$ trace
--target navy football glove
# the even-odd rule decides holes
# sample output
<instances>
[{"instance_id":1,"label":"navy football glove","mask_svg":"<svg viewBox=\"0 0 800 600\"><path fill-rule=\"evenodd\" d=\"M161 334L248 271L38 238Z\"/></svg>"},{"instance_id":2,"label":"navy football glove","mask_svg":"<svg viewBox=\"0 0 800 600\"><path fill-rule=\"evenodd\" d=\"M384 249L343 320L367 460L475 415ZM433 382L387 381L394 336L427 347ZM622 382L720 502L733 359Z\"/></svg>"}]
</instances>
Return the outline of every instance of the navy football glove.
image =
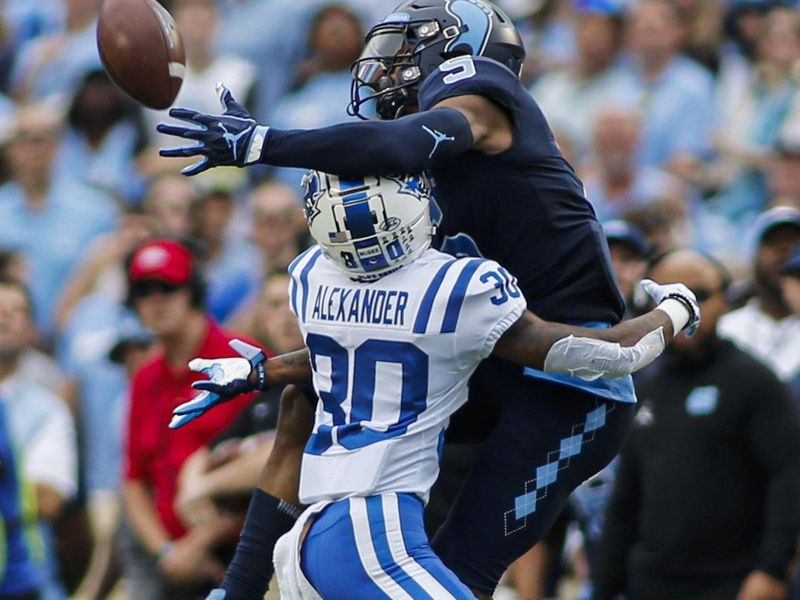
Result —
<instances>
[{"instance_id":1,"label":"navy football glove","mask_svg":"<svg viewBox=\"0 0 800 600\"><path fill-rule=\"evenodd\" d=\"M169 425L171 429L180 428L201 415L214 406L242 394L264 389L266 372L265 365L266 356L262 350L238 339L232 339L229 344L241 357L210 359L196 358L189 362L189 369L206 374L210 380L195 381L191 386L202 391L195 398L173 409L173 417ZM254 368L258 375L258 381L254 386L248 379Z\"/></svg>"},{"instance_id":2,"label":"navy football glove","mask_svg":"<svg viewBox=\"0 0 800 600\"><path fill-rule=\"evenodd\" d=\"M645 279L640 282L640 286L658 305L668 299L673 299L678 300L682 304L689 314L689 318L684 330L687 337L691 337L695 332L699 325L701 316L699 304L693 292L685 285L681 283L669 284L661 285L649 279Z\"/></svg>"},{"instance_id":3,"label":"navy football glove","mask_svg":"<svg viewBox=\"0 0 800 600\"><path fill-rule=\"evenodd\" d=\"M160 122L156 128L159 132L199 142L195 145L160 149L159 155L166 157L182 157L203 156L201 160L180 171L187 176L195 175L213 167L222 166L232 166L243 167L259 161L269 127L260 125L253 119L245 108L233 98L232 94L224 84L220 82L215 85L224 113L220 115L210 115L183 108L173 108L168 112L171 117L191 124L193 127L178 126Z\"/></svg>"}]
</instances>

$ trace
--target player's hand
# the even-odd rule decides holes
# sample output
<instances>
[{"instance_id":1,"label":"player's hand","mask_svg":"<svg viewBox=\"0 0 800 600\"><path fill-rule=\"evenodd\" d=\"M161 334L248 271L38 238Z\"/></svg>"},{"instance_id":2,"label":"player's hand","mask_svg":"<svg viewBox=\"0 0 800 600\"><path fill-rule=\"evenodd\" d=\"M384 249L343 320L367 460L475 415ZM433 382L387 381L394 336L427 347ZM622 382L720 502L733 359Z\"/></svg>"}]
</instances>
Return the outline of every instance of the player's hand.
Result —
<instances>
[{"instance_id":1,"label":"player's hand","mask_svg":"<svg viewBox=\"0 0 800 600\"><path fill-rule=\"evenodd\" d=\"M187 157L198 156L202 157L199 161L180 171L187 176L195 175L213 167L222 166L232 166L243 167L258 162L269 128L258 124L243 106L234 99L231 93L223 83L218 82L216 88L224 113L220 115L210 115L184 108L173 108L168 112L171 117L189 123L191 127L160 123L155 128L162 133L196 141L196 145L160 149L159 154L165 157Z\"/></svg>"},{"instance_id":2,"label":"player's hand","mask_svg":"<svg viewBox=\"0 0 800 600\"><path fill-rule=\"evenodd\" d=\"M173 411L173 417L169 425L170 429L176 429L199 417L215 405L225 402L241 394L264 388L266 356L262 350L238 339L233 339L228 343L241 357L210 359L196 358L189 362L189 369L208 375L209 380L196 381L191 386L203 391L191 400L178 406ZM254 369L258 373L257 384L250 383L249 378Z\"/></svg>"},{"instance_id":3,"label":"player's hand","mask_svg":"<svg viewBox=\"0 0 800 600\"><path fill-rule=\"evenodd\" d=\"M681 302L689 313L689 319L684 329L686 336L691 337L695 332L700 322L701 315L700 311L700 307L695 295L687 286L681 283L667 284L661 285L649 279L645 279L640 282L640 287L658 304L670 298L675 299Z\"/></svg>"}]
</instances>

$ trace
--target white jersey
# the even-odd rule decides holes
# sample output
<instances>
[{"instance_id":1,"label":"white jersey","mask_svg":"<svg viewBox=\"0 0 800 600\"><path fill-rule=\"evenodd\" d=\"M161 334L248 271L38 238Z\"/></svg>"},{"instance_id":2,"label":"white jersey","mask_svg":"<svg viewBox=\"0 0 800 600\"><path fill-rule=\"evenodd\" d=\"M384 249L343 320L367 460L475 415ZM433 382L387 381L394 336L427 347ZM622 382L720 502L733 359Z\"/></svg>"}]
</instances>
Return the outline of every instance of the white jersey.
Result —
<instances>
[{"instance_id":1,"label":"white jersey","mask_svg":"<svg viewBox=\"0 0 800 600\"><path fill-rule=\"evenodd\" d=\"M449 417L467 400L467 381L481 360L489 355L499 337L521 316L527 304L513 277L494 261L475 258L460 259L429 249L419 259L371 283L354 282L315 246L300 255L290 266L290 300L310 352L314 386L319 396L313 432L305 449L301 470L300 499L305 504L354 496L368 496L389 492L415 493L425 501L438 474L439 452Z\"/></svg>"}]
</instances>

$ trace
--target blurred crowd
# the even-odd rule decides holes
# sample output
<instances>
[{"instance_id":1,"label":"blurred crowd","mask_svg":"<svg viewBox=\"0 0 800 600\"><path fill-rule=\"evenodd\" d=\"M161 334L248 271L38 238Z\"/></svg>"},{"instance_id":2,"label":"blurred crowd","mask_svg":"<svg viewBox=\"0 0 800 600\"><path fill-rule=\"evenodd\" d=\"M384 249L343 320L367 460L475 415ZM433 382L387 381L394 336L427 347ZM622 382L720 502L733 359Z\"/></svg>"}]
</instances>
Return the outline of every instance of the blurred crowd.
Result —
<instances>
[{"instance_id":1,"label":"blurred crowd","mask_svg":"<svg viewBox=\"0 0 800 600\"><path fill-rule=\"evenodd\" d=\"M191 179L179 176L180 160L159 158L158 146L171 144L153 128L168 115L139 107L117 90L102 70L94 36L100 0L4 0L0 5L0 519L0 600L79 598L191 598L217 581L236 539L237 525L272 444L279 390L229 409L171 434L165 428L172 407L191 393L187 360L242 336L277 354L304 345L288 307L286 267L309 244L302 210L299 169L215 169ZM609 598L658 586L670 600L705 597L687 592L697 580L746 581L767 600L791 593L800 506L785 506L799 482L800 434L794 415L800 404L800 12L795 2L776 0L498 0L517 23L529 53L523 76L606 229L617 278L632 314L644 308L635 283L645 275L690 283L702 302L705 328L638 379L642 406L633 435L618 461L578 490L558 529L514 566L498 596L534 600L556 594L564 573L579 581L583 597ZM396 0L163 0L184 37L188 71L175 105L219 113L214 84L223 80L259 121L283 129L320 127L349 119L350 65L359 55L366 30L393 9ZM714 435L700 432L697 420L714 418ZM167 409L149 403L155 394L169 394ZM671 525L669 536L654 523Z\"/></svg>"}]
</instances>

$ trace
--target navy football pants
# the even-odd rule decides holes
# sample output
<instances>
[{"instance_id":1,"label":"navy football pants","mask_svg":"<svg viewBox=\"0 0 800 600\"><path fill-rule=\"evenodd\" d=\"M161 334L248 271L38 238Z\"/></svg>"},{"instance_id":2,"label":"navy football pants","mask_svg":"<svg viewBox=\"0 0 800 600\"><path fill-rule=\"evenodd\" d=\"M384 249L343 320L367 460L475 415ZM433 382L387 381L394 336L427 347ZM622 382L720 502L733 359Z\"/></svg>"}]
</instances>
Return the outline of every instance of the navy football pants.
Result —
<instances>
[{"instance_id":1,"label":"navy football pants","mask_svg":"<svg viewBox=\"0 0 800 600\"><path fill-rule=\"evenodd\" d=\"M476 407L485 406L488 412L499 409L498 418L460 490L445 522L433 538L432 547L446 565L470 588L491 594L508 566L545 535L564 506L572 490L601 469L616 455L625 439L635 413L635 404L609 401L579 389L517 374L491 360L481 365L470 383L469 421L474 422ZM454 417L454 428L460 428L459 418Z\"/></svg>"}]
</instances>

